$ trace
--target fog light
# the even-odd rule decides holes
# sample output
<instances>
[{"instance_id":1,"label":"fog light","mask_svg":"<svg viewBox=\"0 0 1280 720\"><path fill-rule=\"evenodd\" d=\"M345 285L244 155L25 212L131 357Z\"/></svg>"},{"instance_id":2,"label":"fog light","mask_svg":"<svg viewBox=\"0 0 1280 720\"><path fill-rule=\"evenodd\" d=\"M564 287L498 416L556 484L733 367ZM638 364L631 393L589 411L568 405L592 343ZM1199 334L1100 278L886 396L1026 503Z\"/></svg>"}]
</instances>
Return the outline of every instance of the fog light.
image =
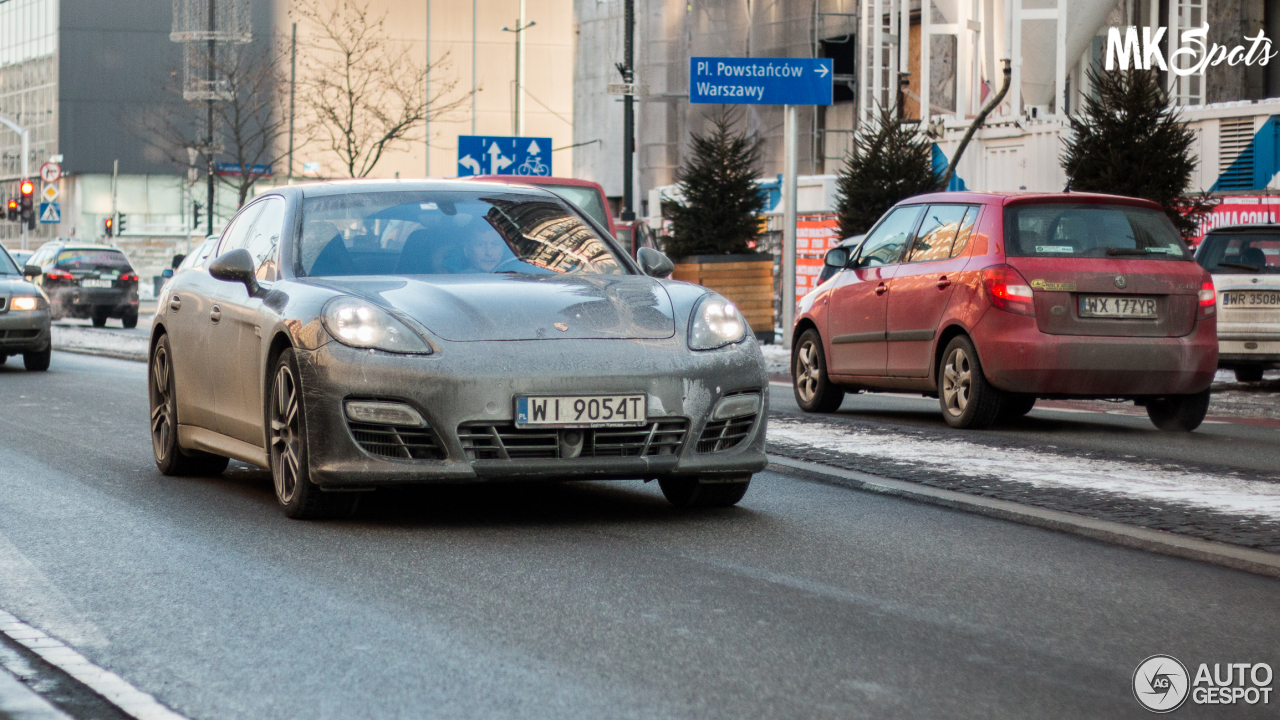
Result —
<instances>
[{"instance_id":1,"label":"fog light","mask_svg":"<svg viewBox=\"0 0 1280 720\"><path fill-rule=\"evenodd\" d=\"M405 426L422 426L426 424L422 417L415 409L404 403L373 401L348 401L345 406L347 417L353 421L374 424Z\"/></svg>"},{"instance_id":2,"label":"fog light","mask_svg":"<svg viewBox=\"0 0 1280 720\"><path fill-rule=\"evenodd\" d=\"M711 416L712 421L752 415L759 412L760 404L760 396L756 394L741 394L722 398L715 407Z\"/></svg>"}]
</instances>

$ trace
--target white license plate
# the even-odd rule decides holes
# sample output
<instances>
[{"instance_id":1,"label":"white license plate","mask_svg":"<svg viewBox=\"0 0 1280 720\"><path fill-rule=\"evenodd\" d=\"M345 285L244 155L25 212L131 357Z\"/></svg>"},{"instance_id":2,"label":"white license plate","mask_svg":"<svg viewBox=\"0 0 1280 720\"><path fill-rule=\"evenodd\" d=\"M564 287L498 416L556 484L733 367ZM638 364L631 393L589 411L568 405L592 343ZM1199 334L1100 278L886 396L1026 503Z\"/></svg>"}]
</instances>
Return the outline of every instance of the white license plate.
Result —
<instances>
[{"instance_id":1,"label":"white license plate","mask_svg":"<svg viewBox=\"0 0 1280 720\"><path fill-rule=\"evenodd\" d=\"M81 286L87 288L111 288L113 284L113 281L106 279L83 279L80 283Z\"/></svg>"},{"instance_id":2,"label":"white license plate","mask_svg":"<svg viewBox=\"0 0 1280 720\"><path fill-rule=\"evenodd\" d=\"M1079 316L1084 317L1125 318L1157 318L1157 303L1154 298L1146 297L1081 295L1079 299Z\"/></svg>"},{"instance_id":3,"label":"white license plate","mask_svg":"<svg viewBox=\"0 0 1280 720\"><path fill-rule=\"evenodd\" d=\"M550 427L585 428L619 426L639 426L647 423L646 394L628 394L624 395L584 396L516 396L516 427Z\"/></svg>"},{"instance_id":4,"label":"white license plate","mask_svg":"<svg viewBox=\"0 0 1280 720\"><path fill-rule=\"evenodd\" d=\"M1242 308L1254 307L1263 308L1269 308L1280 307L1280 290L1269 292L1222 292L1223 307Z\"/></svg>"}]
</instances>

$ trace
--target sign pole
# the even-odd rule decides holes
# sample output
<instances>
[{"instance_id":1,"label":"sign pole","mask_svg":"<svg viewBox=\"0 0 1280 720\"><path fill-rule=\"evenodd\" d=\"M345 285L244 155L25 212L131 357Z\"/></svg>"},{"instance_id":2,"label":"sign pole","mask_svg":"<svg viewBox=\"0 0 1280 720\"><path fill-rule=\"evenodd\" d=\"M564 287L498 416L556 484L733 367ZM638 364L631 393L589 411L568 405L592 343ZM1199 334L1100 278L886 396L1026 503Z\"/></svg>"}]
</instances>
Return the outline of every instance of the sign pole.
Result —
<instances>
[{"instance_id":1,"label":"sign pole","mask_svg":"<svg viewBox=\"0 0 1280 720\"><path fill-rule=\"evenodd\" d=\"M796 260L797 204L798 114L796 105L786 105L784 120L784 162L783 195L784 212L782 260L781 265L783 294L782 303L782 346L789 350L791 346L791 333L796 301Z\"/></svg>"}]
</instances>

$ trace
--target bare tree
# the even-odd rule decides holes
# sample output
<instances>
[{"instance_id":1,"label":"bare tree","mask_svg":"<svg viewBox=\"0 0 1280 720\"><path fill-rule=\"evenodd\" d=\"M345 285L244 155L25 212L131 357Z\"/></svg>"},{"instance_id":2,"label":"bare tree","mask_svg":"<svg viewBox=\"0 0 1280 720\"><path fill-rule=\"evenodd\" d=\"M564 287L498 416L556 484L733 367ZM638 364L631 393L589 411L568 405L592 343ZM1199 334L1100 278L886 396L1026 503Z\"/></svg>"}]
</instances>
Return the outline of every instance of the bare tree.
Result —
<instances>
[{"instance_id":1,"label":"bare tree","mask_svg":"<svg viewBox=\"0 0 1280 720\"><path fill-rule=\"evenodd\" d=\"M182 88L178 82L173 88L174 101L160 108L147 108L141 123L150 143L177 164L187 167L191 165L190 149L196 149L202 168L212 160L230 162L238 171L218 174L218 182L236 191L240 206L249 198L256 183L263 177L262 168L276 166L286 158L288 125L287 78L276 65L272 49L266 47L240 50L217 58L215 69L225 91L224 98L214 102L214 143L212 148L207 146L207 105L205 101L181 101Z\"/></svg>"},{"instance_id":2,"label":"bare tree","mask_svg":"<svg viewBox=\"0 0 1280 720\"><path fill-rule=\"evenodd\" d=\"M440 77L448 66L448 55L428 65L404 43L390 39L385 27L386 13L375 16L366 0L299 0L292 12L306 29L300 56L299 98L307 135L335 154L350 177L364 177L370 174L387 151L410 139L428 119L436 119L460 107L467 97L454 95L457 79ZM425 88L429 69L432 87Z\"/></svg>"}]
</instances>

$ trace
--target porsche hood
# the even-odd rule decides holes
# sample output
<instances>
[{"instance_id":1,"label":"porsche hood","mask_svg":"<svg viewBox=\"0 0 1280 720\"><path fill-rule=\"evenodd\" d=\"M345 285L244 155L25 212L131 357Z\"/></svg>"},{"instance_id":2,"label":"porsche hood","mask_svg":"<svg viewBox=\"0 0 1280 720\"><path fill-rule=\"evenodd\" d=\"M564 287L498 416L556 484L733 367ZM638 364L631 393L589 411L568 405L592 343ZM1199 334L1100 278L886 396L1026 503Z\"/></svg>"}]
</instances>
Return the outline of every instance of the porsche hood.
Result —
<instances>
[{"instance_id":1,"label":"porsche hood","mask_svg":"<svg viewBox=\"0 0 1280 720\"><path fill-rule=\"evenodd\" d=\"M672 302L663 285L644 275L530 275L476 274L411 277L360 277L316 279L316 283L362 297L411 317L445 340L457 342L571 339L662 339L674 336L675 326Z\"/></svg>"}]
</instances>

